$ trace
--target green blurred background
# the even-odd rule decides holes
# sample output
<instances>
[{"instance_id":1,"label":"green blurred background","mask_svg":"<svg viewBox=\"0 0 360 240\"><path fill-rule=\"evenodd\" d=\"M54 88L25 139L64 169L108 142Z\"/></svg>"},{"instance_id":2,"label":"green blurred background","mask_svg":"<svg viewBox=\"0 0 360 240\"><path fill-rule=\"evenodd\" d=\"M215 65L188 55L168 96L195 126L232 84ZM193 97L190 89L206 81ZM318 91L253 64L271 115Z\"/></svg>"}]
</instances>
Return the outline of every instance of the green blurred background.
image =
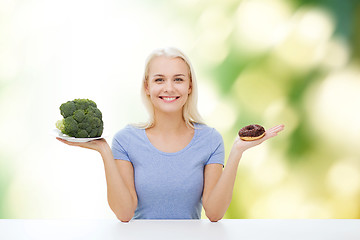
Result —
<instances>
[{"instance_id":1,"label":"green blurred background","mask_svg":"<svg viewBox=\"0 0 360 240\"><path fill-rule=\"evenodd\" d=\"M199 89L199 109L207 124L216 128L223 135L227 155L240 127L257 122L268 128L278 124L285 124L286 128L278 137L245 153L239 167L233 198L225 218L360 218L360 0L235 0L119 1L113 0L93 1L0 0L0 218L114 218L106 200L106 186L102 162L98 154L84 149L72 148L58 142L49 134L60 116L58 108L61 103L76 98L89 98L97 102L104 116L106 138L110 143L113 135L128 123L142 121L147 118L146 111L141 102L139 89L146 56L155 48L173 45L183 50L190 58L197 74Z\"/></svg>"}]
</instances>

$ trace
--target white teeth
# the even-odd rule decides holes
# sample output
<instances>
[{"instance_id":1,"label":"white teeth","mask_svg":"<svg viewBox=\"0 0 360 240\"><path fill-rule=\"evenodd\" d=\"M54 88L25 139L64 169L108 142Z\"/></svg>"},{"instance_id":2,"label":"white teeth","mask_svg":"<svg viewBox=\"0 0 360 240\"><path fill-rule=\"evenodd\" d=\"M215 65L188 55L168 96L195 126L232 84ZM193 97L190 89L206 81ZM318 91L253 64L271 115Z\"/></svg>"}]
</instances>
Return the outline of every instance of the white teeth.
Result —
<instances>
[{"instance_id":1,"label":"white teeth","mask_svg":"<svg viewBox=\"0 0 360 240\"><path fill-rule=\"evenodd\" d=\"M163 97L163 99L167 101L171 101L177 99L175 97L173 98L169 98Z\"/></svg>"}]
</instances>

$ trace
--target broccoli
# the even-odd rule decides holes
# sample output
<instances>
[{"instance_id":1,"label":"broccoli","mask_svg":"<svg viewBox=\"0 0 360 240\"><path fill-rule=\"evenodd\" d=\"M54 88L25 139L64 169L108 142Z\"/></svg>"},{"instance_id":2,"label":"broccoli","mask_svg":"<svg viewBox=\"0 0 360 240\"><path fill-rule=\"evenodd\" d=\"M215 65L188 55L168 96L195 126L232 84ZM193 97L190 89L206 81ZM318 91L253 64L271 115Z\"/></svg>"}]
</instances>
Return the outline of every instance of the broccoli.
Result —
<instances>
[{"instance_id":1,"label":"broccoli","mask_svg":"<svg viewBox=\"0 0 360 240\"><path fill-rule=\"evenodd\" d=\"M56 126L61 132L71 137L80 138L88 138L99 137L102 135L103 129L102 113L97 107L96 103L94 101L87 99L77 99L61 104L60 108L60 112L63 117L62 120L57 121Z\"/></svg>"}]
</instances>

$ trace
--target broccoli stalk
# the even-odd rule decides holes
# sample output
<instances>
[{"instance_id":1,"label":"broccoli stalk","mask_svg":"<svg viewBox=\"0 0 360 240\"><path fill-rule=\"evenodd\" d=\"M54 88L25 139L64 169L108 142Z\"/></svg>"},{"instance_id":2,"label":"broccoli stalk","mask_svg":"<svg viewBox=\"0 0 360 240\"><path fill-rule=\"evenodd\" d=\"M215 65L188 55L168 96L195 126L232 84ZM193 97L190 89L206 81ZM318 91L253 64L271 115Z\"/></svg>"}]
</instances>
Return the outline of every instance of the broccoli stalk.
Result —
<instances>
[{"instance_id":1,"label":"broccoli stalk","mask_svg":"<svg viewBox=\"0 0 360 240\"><path fill-rule=\"evenodd\" d=\"M77 99L61 104L60 109L60 113L64 118L56 122L56 127L63 133L69 136L79 138L88 138L99 137L102 135L103 129L102 113L97 107L96 103L94 101L87 99Z\"/></svg>"},{"instance_id":2,"label":"broccoli stalk","mask_svg":"<svg viewBox=\"0 0 360 240\"><path fill-rule=\"evenodd\" d=\"M59 119L56 123L56 128L59 129L62 133L64 129L64 119L60 120Z\"/></svg>"}]
</instances>

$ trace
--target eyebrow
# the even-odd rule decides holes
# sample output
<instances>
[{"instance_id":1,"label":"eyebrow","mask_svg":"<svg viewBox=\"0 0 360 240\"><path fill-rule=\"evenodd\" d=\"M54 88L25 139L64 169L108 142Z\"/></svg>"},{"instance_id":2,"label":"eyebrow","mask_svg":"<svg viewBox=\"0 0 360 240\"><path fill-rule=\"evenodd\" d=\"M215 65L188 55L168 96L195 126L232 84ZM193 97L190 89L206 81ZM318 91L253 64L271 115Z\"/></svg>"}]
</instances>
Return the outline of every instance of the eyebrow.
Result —
<instances>
[{"instance_id":1,"label":"eyebrow","mask_svg":"<svg viewBox=\"0 0 360 240\"><path fill-rule=\"evenodd\" d=\"M164 77L166 75L160 74L157 74L153 75L153 77L160 76L160 77ZM177 77L178 76L184 76L185 78L185 75L183 74L175 74L177 75L173 75Z\"/></svg>"}]
</instances>

